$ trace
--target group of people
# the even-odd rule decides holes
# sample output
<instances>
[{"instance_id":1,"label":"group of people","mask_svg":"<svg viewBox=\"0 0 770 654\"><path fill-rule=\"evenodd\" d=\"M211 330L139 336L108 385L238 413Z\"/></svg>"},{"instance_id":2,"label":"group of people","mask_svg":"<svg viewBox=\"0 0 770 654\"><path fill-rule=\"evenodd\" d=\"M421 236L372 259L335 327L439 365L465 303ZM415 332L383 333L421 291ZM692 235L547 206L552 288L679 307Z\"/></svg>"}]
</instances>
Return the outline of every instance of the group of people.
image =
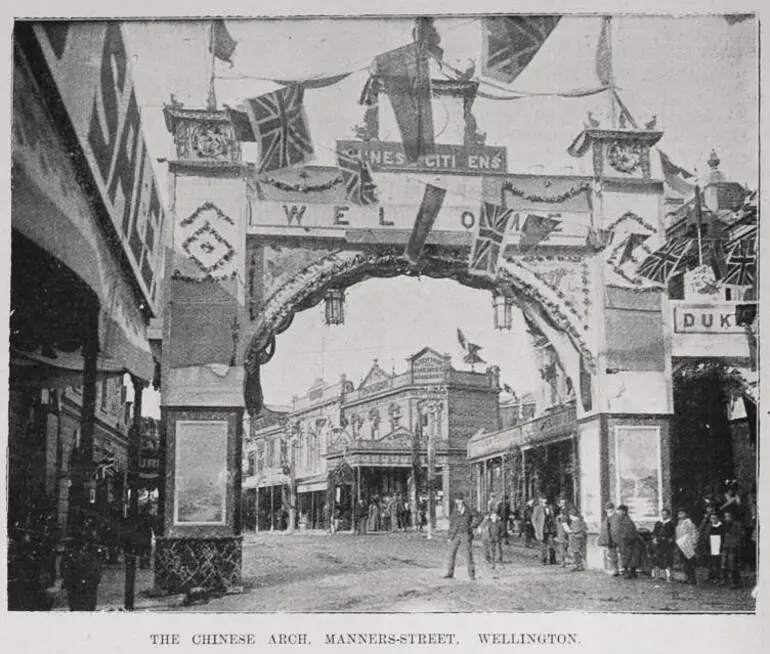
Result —
<instances>
[{"instance_id":1,"label":"group of people","mask_svg":"<svg viewBox=\"0 0 770 654\"><path fill-rule=\"evenodd\" d=\"M368 501L361 497L355 502L348 520L340 504L335 502L332 506L331 511L327 508L325 513L330 513L328 527L328 533L334 533L342 528L343 523L348 524L352 523L353 533L361 535L368 533L383 532L405 532L412 529L413 516L409 501L402 494L397 492L392 495L374 496ZM418 513L415 528L421 532L427 524L428 515L427 498L420 498L417 507Z\"/></svg>"},{"instance_id":2,"label":"group of people","mask_svg":"<svg viewBox=\"0 0 770 654\"><path fill-rule=\"evenodd\" d=\"M606 514L602 524L598 544L604 548L605 571L615 577L635 578L646 556L650 558L652 579L661 578L670 583L673 579L673 569L677 557L681 560L687 584L696 584L698 561L702 561L708 569L708 582L730 584L734 589L741 586L742 553L744 549L745 531L734 508L725 508L720 512L712 505L698 528L685 508L678 509L676 523L668 509L664 509L652 532L649 547L628 515L628 508L624 505L615 506L609 502L605 508Z\"/></svg>"},{"instance_id":3,"label":"group of people","mask_svg":"<svg viewBox=\"0 0 770 654\"><path fill-rule=\"evenodd\" d=\"M504 563L503 544L509 544L511 514L510 505L506 497L499 499L492 493L483 514L476 512L466 502L462 492L454 498L455 507L450 516L448 539L450 545L445 578L453 578L458 550L462 548L467 558L469 578L475 579L476 572L473 556L473 546L474 534L478 534L482 542L485 560L493 570L498 563ZM553 505L544 497L540 497L537 503L530 504L527 516L534 536L541 544L541 558L543 565L560 563L562 567L577 571L584 571L587 532L586 525L577 508L564 497L560 497L558 505Z\"/></svg>"}]
</instances>

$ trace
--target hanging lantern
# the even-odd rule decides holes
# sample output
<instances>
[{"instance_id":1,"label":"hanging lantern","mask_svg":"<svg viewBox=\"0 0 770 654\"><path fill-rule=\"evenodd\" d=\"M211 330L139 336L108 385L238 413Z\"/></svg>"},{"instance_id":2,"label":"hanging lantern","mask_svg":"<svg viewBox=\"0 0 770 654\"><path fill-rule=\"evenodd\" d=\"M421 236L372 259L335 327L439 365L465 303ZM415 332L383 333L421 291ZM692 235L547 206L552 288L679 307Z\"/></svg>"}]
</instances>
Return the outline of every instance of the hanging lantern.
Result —
<instances>
[{"instance_id":1,"label":"hanging lantern","mask_svg":"<svg viewBox=\"0 0 770 654\"><path fill-rule=\"evenodd\" d=\"M510 330L512 326L512 311L513 303L512 299L501 293L495 292L493 296L494 324L496 330Z\"/></svg>"},{"instance_id":2,"label":"hanging lantern","mask_svg":"<svg viewBox=\"0 0 770 654\"><path fill-rule=\"evenodd\" d=\"M327 325L342 325L344 322L344 289L338 288L331 288L326 291L324 298L325 300L325 321Z\"/></svg>"}]
</instances>

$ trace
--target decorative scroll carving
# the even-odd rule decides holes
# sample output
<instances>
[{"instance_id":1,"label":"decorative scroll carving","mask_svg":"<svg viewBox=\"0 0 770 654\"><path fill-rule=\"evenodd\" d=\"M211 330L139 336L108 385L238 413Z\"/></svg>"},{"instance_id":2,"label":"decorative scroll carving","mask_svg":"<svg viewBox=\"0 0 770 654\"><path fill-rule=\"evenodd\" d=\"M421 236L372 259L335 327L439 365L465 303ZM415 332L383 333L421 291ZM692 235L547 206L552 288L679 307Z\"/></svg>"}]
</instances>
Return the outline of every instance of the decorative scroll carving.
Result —
<instances>
[{"instance_id":1,"label":"decorative scroll carving","mask_svg":"<svg viewBox=\"0 0 770 654\"><path fill-rule=\"evenodd\" d=\"M156 546L155 574L158 585L169 593L181 593L197 587L217 591L224 591L231 587L241 585L241 570L242 554L241 539L237 537L204 539L198 538L158 538Z\"/></svg>"}]
</instances>

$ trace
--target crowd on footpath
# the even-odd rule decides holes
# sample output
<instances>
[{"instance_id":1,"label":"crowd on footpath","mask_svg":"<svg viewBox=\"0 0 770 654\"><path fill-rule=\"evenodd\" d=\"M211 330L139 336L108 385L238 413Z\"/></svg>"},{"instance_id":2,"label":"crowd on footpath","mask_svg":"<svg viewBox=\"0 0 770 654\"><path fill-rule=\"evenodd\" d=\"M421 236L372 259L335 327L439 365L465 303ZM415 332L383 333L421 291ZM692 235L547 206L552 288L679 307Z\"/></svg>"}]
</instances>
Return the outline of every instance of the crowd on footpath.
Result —
<instances>
[{"instance_id":1,"label":"crowd on footpath","mask_svg":"<svg viewBox=\"0 0 770 654\"><path fill-rule=\"evenodd\" d=\"M65 538L59 538L55 517L38 520L43 528L33 529L14 524L9 527L8 554L8 610L37 611L51 610L58 594L65 589L69 608L73 611L92 611L96 609L98 589L105 565L119 565L122 556L135 555L139 568L149 568L151 564L152 540L159 531L156 515L152 514L148 506L144 506L135 518L104 516L92 511L86 514L81 525Z\"/></svg>"},{"instance_id":2,"label":"crowd on footpath","mask_svg":"<svg viewBox=\"0 0 770 654\"><path fill-rule=\"evenodd\" d=\"M381 532L406 532L414 529L419 532L424 530L428 522L428 504L426 496L418 498L416 519L413 524L412 510L408 501L400 492L392 495L374 496L367 502L362 496L355 502L351 510L343 510L338 502L324 504L323 518L327 533L352 530L357 535Z\"/></svg>"},{"instance_id":3,"label":"crowd on footpath","mask_svg":"<svg viewBox=\"0 0 770 654\"><path fill-rule=\"evenodd\" d=\"M674 519L670 510L664 508L652 531L637 527L625 504L606 503L597 543L603 550L605 572L615 578L637 579L643 571L652 578L672 582L676 579L674 571L682 568L684 584L698 584L698 569L706 571L706 583L741 588L743 570L756 570L758 535L758 519L755 487L744 496L736 480L725 480L722 492L705 496L697 510L700 514L697 524L688 508L679 508ZM510 544L511 538L523 539L525 548L538 547L541 565L557 565L575 572L585 571L586 560L587 526L577 507L564 496L560 496L555 504L543 495L529 500L521 510L511 508L507 496L500 499L491 494L485 511L480 513L470 507L461 493L455 496L448 535L449 549L445 578L453 578L458 553L461 549L466 557L469 579L476 579L476 570L473 555L473 542L475 535L481 538L485 562L493 569L504 562L503 544Z\"/></svg>"}]
</instances>

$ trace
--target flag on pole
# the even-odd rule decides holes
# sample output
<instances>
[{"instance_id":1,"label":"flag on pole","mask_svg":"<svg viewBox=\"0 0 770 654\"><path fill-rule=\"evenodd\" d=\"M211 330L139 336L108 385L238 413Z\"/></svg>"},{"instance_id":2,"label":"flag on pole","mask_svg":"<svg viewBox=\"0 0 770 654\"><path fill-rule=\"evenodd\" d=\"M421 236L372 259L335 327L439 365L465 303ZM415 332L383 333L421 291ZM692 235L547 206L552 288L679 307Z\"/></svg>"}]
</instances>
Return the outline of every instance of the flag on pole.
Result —
<instances>
[{"instance_id":1,"label":"flag on pole","mask_svg":"<svg viewBox=\"0 0 770 654\"><path fill-rule=\"evenodd\" d=\"M366 206L378 202L377 189L372 176L371 170L369 165L360 154L353 155L337 151L337 162L345 185L347 200L354 204Z\"/></svg>"},{"instance_id":2,"label":"flag on pole","mask_svg":"<svg viewBox=\"0 0 770 654\"><path fill-rule=\"evenodd\" d=\"M659 149L658 151L665 183L681 195L688 196L694 191L694 184L688 180L694 180L694 175L683 168L673 163L668 155Z\"/></svg>"},{"instance_id":3,"label":"flag on pole","mask_svg":"<svg viewBox=\"0 0 770 654\"><path fill-rule=\"evenodd\" d=\"M482 348L478 345L468 341L462 331L458 327L457 331L458 341L461 347L466 354L463 359L464 362L473 365L486 362L477 354Z\"/></svg>"},{"instance_id":4,"label":"flag on pole","mask_svg":"<svg viewBox=\"0 0 770 654\"><path fill-rule=\"evenodd\" d=\"M375 61L376 73L392 105L406 157L409 162L416 162L422 155L433 154L435 150L434 131L432 111L432 96L427 51L423 44L415 42L378 56Z\"/></svg>"},{"instance_id":5,"label":"flag on pole","mask_svg":"<svg viewBox=\"0 0 770 654\"><path fill-rule=\"evenodd\" d=\"M547 238L552 231L554 231L561 221L553 219L551 216L559 214L549 214L548 217L529 214L522 225L521 238L519 245L522 250L528 249L536 245Z\"/></svg>"},{"instance_id":6,"label":"flag on pole","mask_svg":"<svg viewBox=\"0 0 770 654\"><path fill-rule=\"evenodd\" d=\"M469 270L473 272L496 276L499 263L504 251L504 243L512 210L500 206L492 203L483 202L481 206L478 229L475 235L470 257Z\"/></svg>"},{"instance_id":7,"label":"flag on pole","mask_svg":"<svg viewBox=\"0 0 770 654\"><path fill-rule=\"evenodd\" d=\"M604 86L613 86L613 72L610 35L611 25L611 16L605 16L602 21L602 25L596 52L596 70L599 81Z\"/></svg>"},{"instance_id":8,"label":"flag on pole","mask_svg":"<svg viewBox=\"0 0 770 654\"><path fill-rule=\"evenodd\" d=\"M684 238L673 239L647 257L639 267L637 274L653 281L661 283L665 283L680 270L682 260L693 244L693 238Z\"/></svg>"},{"instance_id":9,"label":"flag on pole","mask_svg":"<svg viewBox=\"0 0 770 654\"><path fill-rule=\"evenodd\" d=\"M242 140L258 140L260 152L257 172L262 173L306 163L311 160L314 152L308 124L303 105L304 88L300 85L294 85L245 101L251 135L246 131Z\"/></svg>"},{"instance_id":10,"label":"flag on pole","mask_svg":"<svg viewBox=\"0 0 770 654\"><path fill-rule=\"evenodd\" d=\"M650 238L651 234L647 233L638 233L634 232L629 234L626 239L624 247L621 254L617 265L621 266L628 261L633 260L633 252L645 241Z\"/></svg>"},{"instance_id":11,"label":"flag on pole","mask_svg":"<svg viewBox=\"0 0 770 654\"><path fill-rule=\"evenodd\" d=\"M484 18L482 22L483 45L482 56L482 74L505 83L513 82L537 54L548 37L558 24L561 16L504 16Z\"/></svg>"},{"instance_id":12,"label":"flag on pole","mask_svg":"<svg viewBox=\"0 0 770 654\"><path fill-rule=\"evenodd\" d=\"M427 183L424 194L410 237L405 250L405 256L413 265L418 262L427 239L442 205L447 190Z\"/></svg>"},{"instance_id":13,"label":"flag on pole","mask_svg":"<svg viewBox=\"0 0 770 654\"><path fill-rule=\"evenodd\" d=\"M756 246L755 233L742 239L732 248L726 259L726 273L723 279L723 283L732 285L743 286L751 286L755 283L756 275Z\"/></svg>"},{"instance_id":14,"label":"flag on pole","mask_svg":"<svg viewBox=\"0 0 770 654\"><path fill-rule=\"evenodd\" d=\"M213 21L211 29L211 36L209 46L209 52L213 54L216 58L226 62L232 67L233 66L232 57L237 46L237 41L233 39L226 27L224 20L219 19Z\"/></svg>"}]
</instances>

